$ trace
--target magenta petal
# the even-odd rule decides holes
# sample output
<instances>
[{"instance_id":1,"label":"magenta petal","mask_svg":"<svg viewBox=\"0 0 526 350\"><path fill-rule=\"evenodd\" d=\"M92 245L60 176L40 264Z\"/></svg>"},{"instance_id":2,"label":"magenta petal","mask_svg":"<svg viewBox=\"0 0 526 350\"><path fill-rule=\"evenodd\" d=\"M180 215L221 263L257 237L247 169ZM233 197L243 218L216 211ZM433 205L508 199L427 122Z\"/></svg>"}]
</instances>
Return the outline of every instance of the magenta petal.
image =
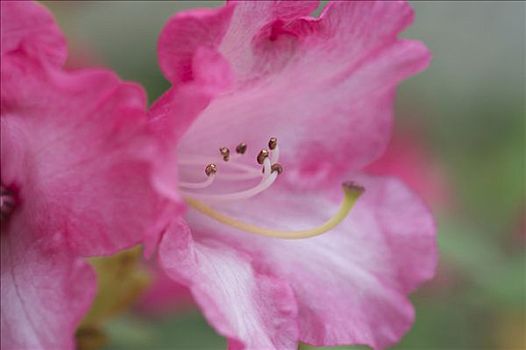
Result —
<instances>
[{"instance_id":1,"label":"magenta petal","mask_svg":"<svg viewBox=\"0 0 526 350\"><path fill-rule=\"evenodd\" d=\"M40 59L44 62L59 66L63 64L67 55L65 39L50 13L41 5L32 1L1 1L1 54L12 53L16 55L23 53L31 57Z\"/></svg>"},{"instance_id":2,"label":"magenta petal","mask_svg":"<svg viewBox=\"0 0 526 350\"><path fill-rule=\"evenodd\" d=\"M150 177L158 148L147 125L145 93L138 85L123 82L112 72L105 70L84 70L65 72L61 66L66 54L63 38L48 12L34 2L2 1L1 119L1 178L2 190L11 206L3 207L1 227L1 244L2 348L17 350L24 349L74 349L74 331L95 293L95 276L89 267L79 256L105 255L139 243L147 229L156 221L160 200L150 184Z\"/></svg>"},{"instance_id":3,"label":"magenta petal","mask_svg":"<svg viewBox=\"0 0 526 350\"><path fill-rule=\"evenodd\" d=\"M187 220L192 225L194 240L201 242L216 242L221 247L235 247L238 251L251 257L253 265L259 266L259 271L269 271L292 286L299 306L298 321L301 341L317 345L366 344L376 349L383 349L396 343L410 327L414 319L414 311L406 295L434 275L437 258L434 222L428 210L420 199L398 181L390 178L373 178L362 176L353 177L367 189L347 219L330 232L315 238L299 240L272 239L236 231L191 211ZM291 192L283 188L277 188L243 203L223 204L217 209L239 219L265 227L287 229L301 229L319 225L336 211L341 193ZM215 269L228 269L229 264L217 261ZM230 281L225 279L223 288L228 289ZM205 283L208 276L196 275ZM177 257L172 254L170 258L176 261Z\"/></svg>"},{"instance_id":4,"label":"magenta petal","mask_svg":"<svg viewBox=\"0 0 526 350\"><path fill-rule=\"evenodd\" d=\"M231 246L225 245L217 241L201 240L194 240L189 229L184 222L175 222L165 234L161 242L159 254L160 263L170 277L188 287L210 323L218 332L229 339L229 349L269 349L284 350L297 348L296 303L290 287L284 282L268 273L261 272L251 264L251 258Z\"/></svg>"},{"instance_id":5,"label":"magenta petal","mask_svg":"<svg viewBox=\"0 0 526 350\"><path fill-rule=\"evenodd\" d=\"M59 236L39 241L28 240L25 232L17 230L15 235L1 235L1 349L6 350L35 349L74 349L74 333L81 319L89 307L96 291L96 277L88 264L68 253ZM14 229L24 229L18 226Z\"/></svg>"},{"instance_id":6,"label":"magenta petal","mask_svg":"<svg viewBox=\"0 0 526 350\"><path fill-rule=\"evenodd\" d=\"M145 98L143 91L135 85L121 82L111 73L104 71L82 71L74 73L66 73L34 70L30 75L22 75L10 82L13 86L20 84L21 92L2 114L2 183L7 185L14 184L19 187L20 206L11 219L24 221L30 233L38 237L63 232L69 248L82 255L110 254L116 250L128 247L140 241L148 225L155 219L157 200L149 182L150 162L145 156L151 146L146 131ZM9 161L15 156L25 161ZM23 93L33 95L31 99L24 97ZM6 234L18 234L9 230Z\"/></svg>"}]
</instances>

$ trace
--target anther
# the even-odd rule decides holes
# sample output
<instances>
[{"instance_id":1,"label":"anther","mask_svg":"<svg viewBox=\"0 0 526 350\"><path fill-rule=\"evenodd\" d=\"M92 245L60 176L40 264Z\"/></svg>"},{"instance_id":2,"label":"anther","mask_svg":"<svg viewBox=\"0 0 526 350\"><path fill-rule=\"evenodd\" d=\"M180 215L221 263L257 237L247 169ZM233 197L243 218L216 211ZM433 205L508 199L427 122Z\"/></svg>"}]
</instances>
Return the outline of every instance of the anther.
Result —
<instances>
[{"instance_id":1,"label":"anther","mask_svg":"<svg viewBox=\"0 0 526 350\"><path fill-rule=\"evenodd\" d=\"M217 171L217 166L215 164L211 163L212 164L208 164L205 169L205 174L208 176L214 175Z\"/></svg>"},{"instance_id":2,"label":"anther","mask_svg":"<svg viewBox=\"0 0 526 350\"><path fill-rule=\"evenodd\" d=\"M268 143L268 146L270 150L274 150L277 147L278 141L276 137L271 137Z\"/></svg>"},{"instance_id":3,"label":"anther","mask_svg":"<svg viewBox=\"0 0 526 350\"><path fill-rule=\"evenodd\" d=\"M262 165L264 163L265 159L269 157L269 151L265 149L262 149L259 153L257 157L257 160L258 164Z\"/></svg>"},{"instance_id":4,"label":"anther","mask_svg":"<svg viewBox=\"0 0 526 350\"><path fill-rule=\"evenodd\" d=\"M245 153L247 149L247 145L244 143L239 143L241 144L237 145L236 149L236 153L240 154L244 154Z\"/></svg>"},{"instance_id":5,"label":"anther","mask_svg":"<svg viewBox=\"0 0 526 350\"><path fill-rule=\"evenodd\" d=\"M271 166L271 172L277 172L278 175L282 173L283 171L283 167L278 163L276 163Z\"/></svg>"},{"instance_id":6,"label":"anther","mask_svg":"<svg viewBox=\"0 0 526 350\"><path fill-rule=\"evenodd\" d=\"M221 156L222 156L224 161L228 161L230 157L230 150L226 147L222 147L219 149Z\"/></svg>"}]
</instances>

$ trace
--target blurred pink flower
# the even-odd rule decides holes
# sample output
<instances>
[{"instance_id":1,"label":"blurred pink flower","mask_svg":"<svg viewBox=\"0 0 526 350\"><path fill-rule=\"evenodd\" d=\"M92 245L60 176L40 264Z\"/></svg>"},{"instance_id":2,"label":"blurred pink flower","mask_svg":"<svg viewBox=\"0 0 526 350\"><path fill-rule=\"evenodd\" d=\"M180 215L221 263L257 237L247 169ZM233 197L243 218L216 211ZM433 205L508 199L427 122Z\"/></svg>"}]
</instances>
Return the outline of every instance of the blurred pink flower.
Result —
<instances>
[{"instance_id":1,"label":"blurred pink flower","mask_svg":"<svg viewBox=\"0 0 526 350\"><path fill-rule=\"evenodd\" d=\"M149 185L150 164L145 158L151 147L146 130L145 97L141 87L120 81L113 73L105 70L85 70L66 72L61 69L67 54L64 38L52 17L42 6L32 2L2 1L1 6L1 226L1 349L73 349L75 328L93 299L96 287L95 275L81 257L110 254L139 242L149 222L156 214L155 199Z\"/></svg>"},{"instance_id":2,"label":"blurred pink flower","mask_svg":"<svg viewBox=\"0 0 526 350\"><path fill-rule=\"evenodd\" d=\"M443 205L450 200L449 195L449 186L446 180L445 172L442 168L436 157L431 154L422 141L414 134L407 131L395 133L384 154L377 160L366 167L366 171L371 174L396 176L405 182L410 187L425 199L428 204L433 205Z\"/></svg>"},{"instance_id":3,"label":"blurred pink flower","mask_svg":"<svg viewBox=\"0 0 526 350\"><path fill-rule=\"evenodd\" d=\"M378 350L396 343L414 321L414 310L406 295L434 274L436 262L435 229L432 217L420 199L394 178L368 176L359 172L385 148L391 130L394 92L398 82L426 68L431 56L423 44L396 37L412 20L413 13L406 2L331 2L319 18L307 17L319 4L313 1L231 2L219 9L198 9L176 14L167 24L159 38L159 59L162 70L174 86L152 106L151 121L160 138L175 151L155 177L155 185L176 203L187 203L190 210L173 222L160 239L159 260L169 277L188 287L214 329L228 338L231 349L296 349L299 341L316 345L367 344ZM339 223L334 229L310 229L338 211L339 183L351 177L366 189L347 218L341 209L331 220ZM329 230L321 236L301 240L261 237L247 232L290 238L293 233L261 228L281 227L292 230L305 229L297 238ZM146 242L149 254L159 237L152 237ZM345 199L357 196L352 186ZM179 178L178 190L172 185Z\"/></svg>"}]
</instances>

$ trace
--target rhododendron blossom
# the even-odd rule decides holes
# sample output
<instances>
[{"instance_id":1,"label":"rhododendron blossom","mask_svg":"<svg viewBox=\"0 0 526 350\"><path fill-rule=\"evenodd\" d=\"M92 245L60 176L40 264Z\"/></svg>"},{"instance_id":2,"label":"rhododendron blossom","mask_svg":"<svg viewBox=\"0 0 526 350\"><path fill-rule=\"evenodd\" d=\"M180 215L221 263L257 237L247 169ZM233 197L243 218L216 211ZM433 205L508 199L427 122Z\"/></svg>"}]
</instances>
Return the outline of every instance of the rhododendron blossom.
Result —
<instances>
[{"instance_id":1,"label":"rhododendron blossom","mask_svg":"<svg viewBox=\"0 0 526 350\"><path fill-rule=\"evenodd\" d=\"M1 234L1 349L73 349L75 329L90 305L96 290L95 274L81 257L109 254L139 242L155 214L155 196L149 185L150 162L145 159L151 150L145 115L145 97L141 87L120 81L113 73L105 70L83 70L67 72L62 69L67 53L64 38L50 14L42 6L32 2L1 1Z\"/></svg>"},{"instance_id":2,"label":"rhododendron blossom","mask_svg":"<svg viewBox=\"0 0 526 350\"><path fill-rule=\"evenodd\" d=\"M396 37L411 21L413 14L407 2L338 1L329 4L318 18L309 17L319 4L315 1L235 1L216 9L198 9L178 13L170 19L160 35L158 50L161 69L174 86L151 107L151 124L162 142L174 151L154 177L155 186L176 203L185 203L187 210L176 216L161 237L151 236L146 242L148 254L157 241L159 261L169 277L188 287L210 324L227 338L231 349L296 349L299 341L316 345L365 344L380 350L397 342L414 321L414 310L406 295L433 275L436 262L435 231L432 217L420 199L395 178L367 176L360 170L380 155L389 140L395 91L398 82L426 68L431 56L422 43Z\"/></svg>"}]
</instances>

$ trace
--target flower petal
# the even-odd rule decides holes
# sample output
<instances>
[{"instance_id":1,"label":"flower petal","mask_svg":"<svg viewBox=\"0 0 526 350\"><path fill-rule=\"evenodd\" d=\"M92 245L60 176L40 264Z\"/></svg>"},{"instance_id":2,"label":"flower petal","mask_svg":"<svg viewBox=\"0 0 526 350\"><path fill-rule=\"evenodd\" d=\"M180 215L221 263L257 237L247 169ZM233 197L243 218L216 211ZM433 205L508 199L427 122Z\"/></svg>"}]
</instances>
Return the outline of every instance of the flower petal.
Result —
<instances>
[{"instance_id":1,"label":"flower petal","mask_svg":"<svg viewBox=\"0 0 526 350\"><path fill-rule=\"evenodd\" d=\"M206 16L189 12L173 17L161 35L159 50L160 61L166 71L171 67L169 78L177 74L179 83L190 80L199 67L191 64L189 59L199 46L198 39L202 39L202 45L214 48L228 60L234 75L235 84L214 100L192 125L181 141L180 150L186 154L213 154L220 146L235 147L240 141L249 144L249 157L255 156L273 135L280 140L282 160L288 170L285 176L292 182L327 182L352 169L358 169L378 156L385 147L391 127L394 94L396 86L400 81L424 69L430 60L429 52L420 42L397 40L397 34L412 21L411 8L404 2L336 2L328 6L320 18L302 18L311 7L302 5L287 16L268 10L269 2L244 2L206 12ZM188 34L197 31L196 39L188 43ZM204 40L205 32L211 40Z\"/></svg>"},{"instance_id":2,"label":"flower petal","mask_svg":"<svg viewBox=\"0 0 526 350\"><path fill-rule=\"evenodd\" d=\"M239 252L233 247L222 244L216 241L198 241L193 239L189 229L184 222L175 222L162 238L159 254L160 263L170 277L190 288L194 298L203 310L205 316L218 332L229 339L229 349L296 349L297 328L295 320L296 306L292 292L287 284L267 273L261 273L250 264L250 258Z\"/></svg>"},{"instance_id":3,"label":"flower petal","mask_svg":"<svg viewBox=\"0 0 526 350\"><path fill-rule=\"evenodd\" d=\"M88 309L95 295L96 289L96 276L87 263L68 253L59 234L51 239L36 241L30 240L22 225L15 225L13 235L7 235L2 232L1 238L1 348L7 350L32 349L74 349L74 334L77 326Z\"/></svg>"},{"instance_id":4,"label":"flower petal","mask_svg":"<svg viewBox=\"0 0 526 350\"><path fill-rule=\"evenodd\" d=\"M188 217L195 241L235 248L252 258L252 265L263 271L269 271L292 286L299 305L298 321L301 341L317 345L366 344L376 349L383 349L397 342L413 323L414 311L406 295L424 281L433 276L437 259L434 222L430 214L419 198L409 191L397 180L386 178L370 178L357 175L356 180L367 189L347 219L329 233L311 239L295 240L272 239L241 232L219 224L200 214L190 211ZM239 219L265 227L297 230L319 225L337 210L336 199L341 196L334 193L325 194L323 199L316 193L292 192L282 188L261 195L254 200L222 205L217 209ZM229 270L228 264L217 261L214 268ZM230 281L224 280L224 288L229 288ZM198 277L205 283L207 276Z\"/></svg>"},{"instance_id":5,"label":"flower petal","mask_svg":"<svg viewBox=\"0 0 526 350\"><path fill-rule=\"evenodd\" d=\"M180 12L170 18L160 35L158 45L159 64L166 78L175 84L181 82L192 81L194 78L193 67L193 56L198 49L204 47L212 47L216 46L227 28L228 23L232 14L233 6L226 6L218 10L202 9L197 9Z\"/></svg>"},{"instance_id":6,"label":"flower petal","mask_svg":"<svg viewBox=\"0 0 526 350\"><path fill-rule=\"evenodd\" d=\"M216 9L195 9L179 12L170 18L160 35L158 46L159 62L161 68L166 77L174 84L193 80L195 67L192 61L195 53L199 48L224 46L229 60L234 68L238 70L244 60L242 56L248 54L252 38L264 25L277 19L290 20L310 14L318 5L319 1L230 1L226 6ZM238 61L233 57L239 57Z\"/></svg>"},{"instance_id":7,"label":"flower petal","mask_svg":"<svg viewBox=\"0 0 526 350\"><path fill-rule=\"evenodd\" d=\"M81 255L104 255L133 245L140 241L146 229L156 217L157 197L150 184L149 178L154 155L154 144L147 133L144 92L136 85L122 82L112 73L102 70L89 70L67 73L52 69L45 69L37 62L28 59L23 62L14 59L3 61L2 70L10 73L2 76L2 84L7 81L12 93L2 93L3 106L1 119L2 145L2 183L7 186L14 185L18 188L21 202L10 219L24 222L28 231L38 237L62 232L67 239L67 246Z\"/></svg>"},{"instance_id":8,"label":"flower petal","mask_svg":"<svg viewBox=\"0 0 526 350\"><path fill-rule=\"evenodd\" d=\"M34 58L40 58L45 62L60 66L64 63L67 55L65 39L50 13L41 5L32 1L1 1L1 20L2 25L0 30L1 36L1 55L7 54L20 55L22 52Z\"/></svg>"}]
</instances>

